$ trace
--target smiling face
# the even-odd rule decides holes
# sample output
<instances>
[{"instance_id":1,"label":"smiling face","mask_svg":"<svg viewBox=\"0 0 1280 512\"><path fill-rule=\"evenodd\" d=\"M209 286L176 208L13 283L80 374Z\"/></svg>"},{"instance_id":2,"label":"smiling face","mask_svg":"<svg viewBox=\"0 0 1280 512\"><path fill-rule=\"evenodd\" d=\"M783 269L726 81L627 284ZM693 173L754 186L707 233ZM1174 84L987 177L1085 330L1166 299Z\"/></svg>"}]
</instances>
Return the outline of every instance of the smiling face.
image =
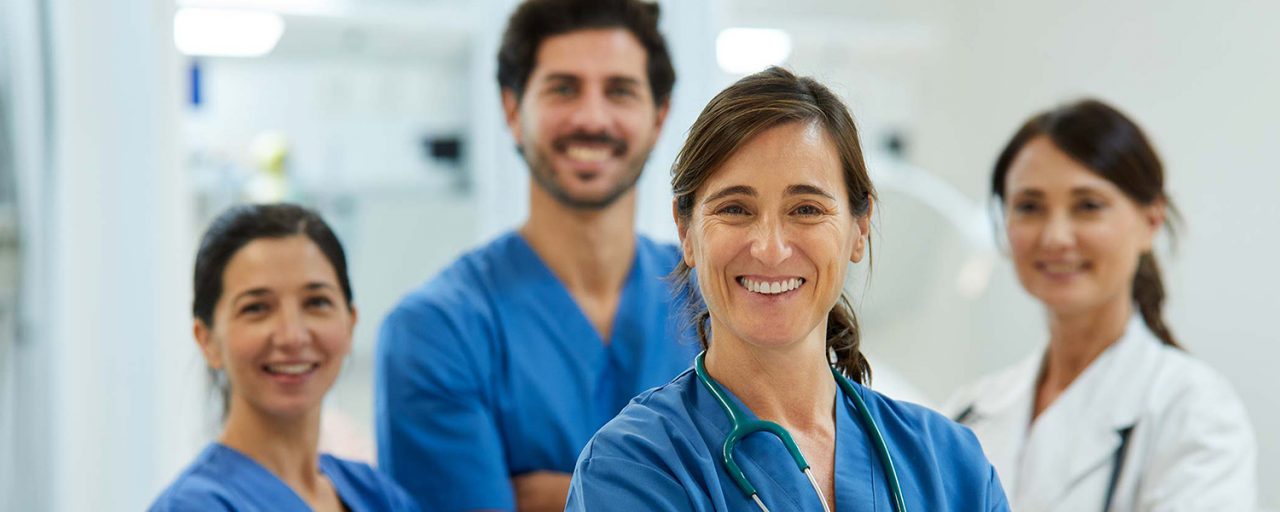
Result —
<instances>
[{"instance_id":1,"label":"smiling face","mask_svg":"<svg viewBox=\"0 0 1280 512\"><path fill-rule=\"evenodd\" d=\"M332 266L318 247L307 236L296 235L283 238L259 238L239 249L228 262L223 273L223 292L215 307L212 327L197 319L195 326L196 339L210 368L225 370L231 389L231 414L247 411L279 418L291 418L318 411L323 397L333 383L350 348L356 314L347 304Z\"/></svg>"},{"instance_id":2,"label":"smiling face","mask_svg":"<svg viewBox=\"0 0 1280 512\"><path fill-rule=\"evenodd\" d=\"M826 131L814 122L793 122L769 128L747 141L696 190L692 217L680 228L684 262L697 271L699 288L711 315L712 331L718 341L725 335L762 348L780 348L803 342L825 343L826 318L841 294L848 263L860 261L864 252L869 214L857 217L852 212L838 154Z\"/></svg>"},{"instance_id":3,"label":"smiling face","mask_svg":"<svg viewBox=\"0 0 1280 512\"><path fill-rule=\"evenodd\" d=\"M1012 162L1005 182L1006 198L1005 205L1006 231L1018 276L1025 289L1056 313L1065 314L1088 312L1107 305L1130 301L1133 280L1141 254L1151 250L1154 238L1164 219L1163 205L1158 202L1150 206L1139 205L1114 184L1077 162L1061 150L1048 137L1040 136L1027 143Z\"/></svg>"},{"instance_id":4,"label":"smiling face","mask_svg":"<svg viewBox=\"0 0 1280 512\"><path fill-rule=\"evenodd\" d=\"M534 69L520 99L510 90L503 91L503 100L509 126L536 182L561 204L577 209L597 209L607 207L633 187L656 140L666 113L666 106L655 106L647 75L647 54L640 42L628 31L619 28L582 30L547 38L538 48Z\"/></svg>"}]
</instances>

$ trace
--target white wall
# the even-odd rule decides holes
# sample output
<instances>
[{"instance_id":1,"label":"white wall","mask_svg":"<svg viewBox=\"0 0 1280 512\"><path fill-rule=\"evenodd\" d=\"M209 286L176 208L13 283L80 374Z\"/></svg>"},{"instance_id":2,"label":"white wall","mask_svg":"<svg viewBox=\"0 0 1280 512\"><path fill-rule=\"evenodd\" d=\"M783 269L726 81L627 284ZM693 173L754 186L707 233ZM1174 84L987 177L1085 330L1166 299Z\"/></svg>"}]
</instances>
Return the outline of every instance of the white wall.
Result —
<instances>
[{"instance_id":1,"label":"white wall","mask_svg":"<svg viewBox=\"0 0 1280 512\"><path fill-rule=\"evenodd\" d=\"M43 510L143 509L167 474L161 469L188 459L198 419L191 407L199 395L198 370L180 365L194 348L190 341L188 271L191 251L190 196L177 163L178 70L171 40L172 2L164 0L126 0L110 2L47 1L52 41L50 98L53 106L51 156L44 207L50 217L39 219L48 236L49 271L31 284L48 292L48 308L40 319L39 335L30 341L49 350L44 367L30 375L49 390L48 400L32 413L49 415L48 445L39 454L52 468Z\"/></svg>"}]
</instances>

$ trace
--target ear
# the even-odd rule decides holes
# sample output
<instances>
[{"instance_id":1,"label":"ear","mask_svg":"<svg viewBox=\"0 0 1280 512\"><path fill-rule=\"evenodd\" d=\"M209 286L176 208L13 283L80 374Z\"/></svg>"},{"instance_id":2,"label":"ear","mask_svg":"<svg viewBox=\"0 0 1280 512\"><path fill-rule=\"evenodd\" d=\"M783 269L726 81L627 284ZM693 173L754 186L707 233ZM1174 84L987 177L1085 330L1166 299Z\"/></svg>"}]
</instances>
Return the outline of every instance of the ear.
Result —
<instances>
[{"instance_id":1,"label":"ear","mask_svg":"<svg viewBox=\"0 0 1280 512\"><path fill-rule=\"evenodd\" d=\"M856 263L860 262L864 257L869 240L870 222L874 207L874 199L868 198L868 204L866 213L855 218L855 225L858 231L856 240L854 241L853 248L850 259L851 262Z\"/></svg>"},{"instance_id":2,"label":"ear","mask_svg":"<svg viewBox=\"0 0 1280 512\"><path fill-rule=\"evenodd\" d=\"M672 215L677 228L683 260L686 265L691 268L695 267L692 248L691 241L687 235L688 226L681 222L678 212L678 208L677 199L672 199Z\"/></svg>"},{"instance_id":3,"label":"ear","mask_svg":"<svg viewBox=\"0 0 1280 512\"><path fill-rule=\"evenodd\" d=\"M655 130L654 135L655 141L660 135L669 111L670 101L668 98L660 104L657 109L655 119Z\"/></svg>"},{"instance_id":4,"label":"ear","mask_svg":"<svg viewBox=\"0 0 1280 512\"><path fill-rule=\"evenodd\" d=\"M224 365L221 352L221 348L212 336L211 329L205 324L203 320L195 319L193 323L193 334L196 342L208 366L213 369L218 370L223 369Z\"/></svg>"},{"instance_id":5,"label":"ear","mask_svg":"<svg viewBox=\"0 0 1280 512\"><path fill-rule=\"evenodd\" d=\"M1148 252L1153 250L1155 238L1159 231L1163 226L1166 220L1167 210L1167 203L1163 198L1159 198L1150 204L1142 208L1141 212L1143 216L1144 223L1143 227L1144 229L1143 250Z\"/></svg>"},{"instance_id":6,"label":"ear","mask_svg":"<svg viewBox=\"0 0 1280 512\"><path fill-rule=\"evenodd\" d=\"M501 89L501 98L505 121L515 140L518 146L522 144L522 134L520 130L519 115L520 101L513 89L505 88Z\"/></svg>"}]
</instances>

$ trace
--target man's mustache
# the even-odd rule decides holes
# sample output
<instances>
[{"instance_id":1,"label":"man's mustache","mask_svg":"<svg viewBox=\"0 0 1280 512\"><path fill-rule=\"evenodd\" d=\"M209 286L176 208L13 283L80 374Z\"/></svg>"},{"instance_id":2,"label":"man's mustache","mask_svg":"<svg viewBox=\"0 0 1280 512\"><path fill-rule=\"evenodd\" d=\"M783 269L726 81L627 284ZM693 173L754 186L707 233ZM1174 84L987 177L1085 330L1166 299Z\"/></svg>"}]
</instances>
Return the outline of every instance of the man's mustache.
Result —
<instances>
[{"instance_id":1,"label":"man's mustache","mask_svg":"<svg viewBox=\"0 0 1280 512\"><path fill-rule=\"evenodd\" d=\"M553 140L553 148L558 151L565 151L570 144L575 143L595 145L604 145L613 146L613 155L618 156L626 153L627 147L626 141L611 136L603 133L596 133L576 132Z\"/></svg>"}]
</instances>

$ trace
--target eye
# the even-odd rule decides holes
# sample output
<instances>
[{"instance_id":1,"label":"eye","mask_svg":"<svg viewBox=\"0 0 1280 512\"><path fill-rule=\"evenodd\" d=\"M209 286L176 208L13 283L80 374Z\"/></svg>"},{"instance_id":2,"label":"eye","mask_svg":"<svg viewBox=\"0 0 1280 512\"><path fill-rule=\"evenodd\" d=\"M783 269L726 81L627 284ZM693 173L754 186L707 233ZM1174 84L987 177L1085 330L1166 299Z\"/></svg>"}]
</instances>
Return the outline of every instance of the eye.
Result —
<instances>
[{"instance_id":1,"label":"eye","mask_svg":"<svg viewBox=\"0 0 1280 512\"><path fill-rule=\"evenodd\" d=\"M1089 198L1091 199L1084 199L1078 202L1076 206L1077 209L1084 212L1096 212L1105 209L1106 205L1105 202L1095 199Z\"/></svg>"},{"instance_id":2,"label":"eye","mask_svg":"<svg viewBox=\"0 0 1280 512\"><path fill-rule=\"evenodd\" d=\"M552 95L561 96L573 96L576 92L576 88L572 84L564 83L561 83L550 86L547 91Z\"/></svg>"},{"instance_id":3,"label":"eye","mask_svg":"<svg viewBox=\"0 0 1280 512\"><path fill-rule=\"evenodd\" d=\"M809 204L797 206L797 208L792 212L798 215L805 216L818 216L824 213L823 209L815 205Z\"/></svg>"},{"instance_id":4,"label":"eye","mask_svg":"<svg viewBox=\"0 0 1280 512\"><path fill-rule=\"evenodd\" d=\"M718 215L724 215L735 216L746 215L748 212L744 207L738 204L732 203L720 207L715 213Z\"/></svg>"},{"instance_id":5,"label":"eye","mask_svg":"<svg viewBox=\"0 0 1280 512\"><path fill-rule=\"evenodd\" d=\"M1040 205L1036 201L1017 201L1013 203L1012 210L1016 213L1025 215L1035 213L1040 210Z\"/></svg>"},{"instance_id":6,"label":"eye","mask_svg":"<svg viewBox=\"0 0 1280 512\"><path fill-rule=\"evenodd\" d=\"M611 87L605 93L611 97L622 98L630 98L636 95L633 89L629 87Z\"/></svg>"},{"instance_id":7,"label":"eye","mask_svg":"<svg viewBox=\"0 0 1280 512\"><path fill-rule=\"evenodd\" d=\"M243 305L239 310L239 315L255 315L267 312L269 309L268 305L264 302L253 302Z\"/></svg>"},{"instance_id":8,"label":"eye","mask_svg":"<svg viewBox=\"0 0 1280 512\"><path fill-rule=\"evenodd\" d=\"M316 296L308 298L305 302L305 306L308 308L327 308L333 306L333 300L326 296Z\"/></svg>"}]
</instances>

